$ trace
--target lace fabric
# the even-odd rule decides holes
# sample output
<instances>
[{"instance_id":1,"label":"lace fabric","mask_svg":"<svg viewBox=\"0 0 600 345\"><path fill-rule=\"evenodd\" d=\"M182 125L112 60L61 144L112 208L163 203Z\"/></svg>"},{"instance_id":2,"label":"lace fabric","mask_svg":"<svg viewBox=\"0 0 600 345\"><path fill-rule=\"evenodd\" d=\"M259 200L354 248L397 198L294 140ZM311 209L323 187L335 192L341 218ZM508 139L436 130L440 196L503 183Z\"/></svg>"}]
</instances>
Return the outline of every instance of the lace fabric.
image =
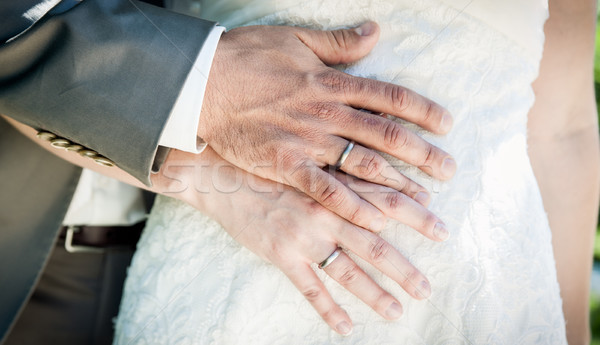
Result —
<instances>
[{"instance_id":1,"label":"lace fabric","mask_svg":"<svg viewBox=\"0 0 600 345\"><path fill-rule=\"evenodd\" d=\"M432 296L426 301L414 301L398 285L358 258L352 256L379 284L402 302L405 314L397 321L386 321L321 271L315 268L336 301L348 312L354 323L353 335L344 338L330 330L300 293L277 268L264 262L230 238L218 224L189 206L165 197L158 197L129 272L117 325L116 344L487 344L566 344L565 329L551 243L551 233L527 153L526 126L527 114L534 100L531 83L537 76L539 58L501 32L468 14L438 1L389 1L385 0L331 1L312 0L284 8L261 8L263 16L243 24L296 25L323 28L346 26L376 18L382 29L379 43L369 55L345 70L351 74L401 84L443 105L456 117L452 133L445 136L432 135L410 124L406 125L430 142L453 154L459 164L455 178L446 182L437 181L391 157L385 157L401 171L433 192L430 209L445 221L451 233L450 239L443 243L433 242L400 223L390 222L381 235L397 248L431 280Z\"/></svg>"}]
</instances>

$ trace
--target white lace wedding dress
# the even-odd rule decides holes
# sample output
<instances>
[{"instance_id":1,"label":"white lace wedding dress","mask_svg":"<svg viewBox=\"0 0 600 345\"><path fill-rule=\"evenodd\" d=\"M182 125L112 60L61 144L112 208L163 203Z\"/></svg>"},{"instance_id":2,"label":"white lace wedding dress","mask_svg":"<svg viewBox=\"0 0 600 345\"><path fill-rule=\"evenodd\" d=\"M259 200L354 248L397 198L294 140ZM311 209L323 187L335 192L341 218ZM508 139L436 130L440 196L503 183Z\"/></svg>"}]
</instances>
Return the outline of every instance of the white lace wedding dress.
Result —
<instances>
[{"instance_id":1,"label":"white lace wedding dress","mask_svg":"<svg viewBox=\"0 0 600 345\"><path fill-rule=\"evenodd\" d=\"M531 83L537 75L543 44L543 24L547 16L547 4L541 0L396 0L261 0L251 1L221 0L203 4L203 16L218 20L228 28L249 24L287 24L321 28L349 27L371 18L381 25L381 39L369 56L347 68L347 73L393 82L410 88L444 105L455 117L455 128L446 136L435 136L411 126L423 137L454 155L459 166L455 178L445 183L433 180L417 170L394 161L406 174L434 192L430 209L446 222L451 233L449 241L437 244L405 226L390 222L383 235L431 280L432 294L428 300L414 301L395 283L357 258L367 272L403 303L405 314L397 321L387 321L316 268L329 291L355 322L351 336L343 337L330 330L305 299L277 268L264 262L232 240L218 224L188 206L163 196L158 198L130 269L116 331L116 344L550 344L566 344L565 327L551 244L551 233L527 154L526 133L527 113L534 100Z\"/></svg>"}]
</instances>

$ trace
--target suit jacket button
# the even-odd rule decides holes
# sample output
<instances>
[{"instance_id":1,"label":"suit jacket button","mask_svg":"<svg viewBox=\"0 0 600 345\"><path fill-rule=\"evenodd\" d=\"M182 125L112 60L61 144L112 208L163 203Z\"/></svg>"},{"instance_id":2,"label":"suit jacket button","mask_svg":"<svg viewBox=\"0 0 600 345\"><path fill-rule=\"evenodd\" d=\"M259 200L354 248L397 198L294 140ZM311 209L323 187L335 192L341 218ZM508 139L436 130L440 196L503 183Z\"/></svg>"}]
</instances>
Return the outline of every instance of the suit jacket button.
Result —
<instances>
[{"instance_id":1,"label":"suit jacket button","mask_svg":"<svg viewBox=\"0 0 600 345\"><path fill-rule=\"evenodd\" d=\"M98 154L96 151L95 151L87 149L81 149L83 150L79 150L78 152L81 156L93 158L99 155Z\"/></svg>"},{"instance_id":2,"label":"suit jacket button","mask_svg":"<svg viewBox=\"0 0 600 345\"><path fill-rule=\"evenodd\" d=\"M104 157L101 156L94 158L94 160L97 164L104 166L110 167L114 166L114 162Z\"/></svg>"},{"instance_id":3,"label":"suit jacket button","mask_svg":"<svg viewBox=\"0 0 600 345\"><path fill-rule=\"evenodd\" d=\"M65 148L73 143L69 142L71 141L61 138L55 138L50 141L51 145L52 146L56 148Z\"/></svg>"},{"instance_id":4,"label":"suit jacket button","mask_svg":"<svg viewBox=\"0 0 600 345\"><path fill-rule=\"evenodd\" d=\"M52 141L51 140L56 138L57 136L54 134L49 132L43 131L39 131L36 136L40 139L48 141Z\"/></svg>"},{"instance_id":5,"label":"suit jacket button","mask_svg":"<svg viewBox=\"0 0 600 345\"><path fill-rule=\"evenodd\" d=\"M68 151L77 152L83 149L84 149L83 146L75 144L71 144L64 148Z\"/></svg>"}]
</instances>

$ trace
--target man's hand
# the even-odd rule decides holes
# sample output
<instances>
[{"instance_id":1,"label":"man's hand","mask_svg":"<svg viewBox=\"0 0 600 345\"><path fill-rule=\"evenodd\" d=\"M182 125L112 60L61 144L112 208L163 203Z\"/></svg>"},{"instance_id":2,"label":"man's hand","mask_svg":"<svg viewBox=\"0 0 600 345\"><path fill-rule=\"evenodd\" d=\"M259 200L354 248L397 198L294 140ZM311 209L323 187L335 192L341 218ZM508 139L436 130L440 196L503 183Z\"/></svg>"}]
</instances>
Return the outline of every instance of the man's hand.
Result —
<instances>
[{"instance_id":1,"label":"man's hand","mask_svg":"<svg viewBox=\"0 0 600 345\"><path fill-rule=\"evenodd\" d=\"M329 31L316 31L300 28L259 26L238 28L224 34L219 44L211 70L198 130L198 134L224 158L245 170L262 177L296 187L330 210L359 226L376 231L382 230L384 219L380 211L335 178L333 182L322 168L327 165L335 165L351 139L357 142L340 170L360 179L393 188L425 205L429 200L427 191L395 170L374 149L388 153L440 179L453 177L457 165L450 155L425 141L396 122L379 115L385 113L407 120L435 133L444 134L452 127L452 118L441 106L397 85L351 76L327 66L353 62L366 55L376 43L380 30L375 23L369 22L356 29Z\"/></svg>"}]
</instances>

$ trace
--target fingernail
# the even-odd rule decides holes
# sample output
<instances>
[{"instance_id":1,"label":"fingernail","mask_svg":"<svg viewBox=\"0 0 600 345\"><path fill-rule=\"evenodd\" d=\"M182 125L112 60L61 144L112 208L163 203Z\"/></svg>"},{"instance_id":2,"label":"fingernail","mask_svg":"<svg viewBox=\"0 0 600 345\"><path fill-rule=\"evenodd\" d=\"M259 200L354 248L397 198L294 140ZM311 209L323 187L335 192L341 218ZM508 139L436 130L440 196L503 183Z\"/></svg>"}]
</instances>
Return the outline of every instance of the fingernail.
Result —
<instances>
[{"instance_id":1,"label":"fingernail","mask_svg":"<svg viewBox=\"0 0 600 345\"><path fill-rule=\"evenodd\" d=\"M376 232L381 232L383 229L385 225L385 218L381 217L378 217L371 222L370 227L369 229Z\"/></svg>"},{"instance_id":2,"label":"fingernail","mask_svg":"<svg viewBox=\"0 0 600 345\"><path fill-rule=\"evenodd\" d=\"M403 313L403 311L402 306L395 302L390 305L386 311L386 313L387 317L393 319L397 319L401 317Z\"/></svg>"},{"instance_id":3,"label":"fingernail","mask_svg":"<svg viewBox=\"0 0 600 345\"><path fill-rule=\"evenodd\" d=\"M428 298L431 294L431 290L429 282L428 282L424 280L419 284L419 286L416 290L416 295L422 298Z\"/></svg>"},{"instance_id":4,"label":"fingernail","mask_svg":"<svg viewBox=\"0 0 600 345\"><path fill-rule=\"evenodd\" d=\"M422 191L421 191L417 193L414 198L417 202L425 206L427 206L429 202L430 198L430 197L429 193Z\"/></svg>"},{"instance_id":5,"label":"fingernail","mask_svg":"<svg viewBox=\"0 0 600 345\"><path fill-rule=\"evenodd\" d=\"M445 225L441 223L436 223L434 227L433 232L434 236L440 240L440 241L444 241L448 239L449 237L449 233Z\"/></svg>"},{"instance_id":6,"label":"fingernail","mask_svg":"<svg viewBox=\"0 0 600 345\"><path fill-rule=\"evenodd\" d=\"M440 130L442 133L446 133L450 131L452 129L453 123L453 117L447 112L446 111L442 117L442 119L440 125Z\"/></svg>"},{"instance_id":7,"label":"fingernail","mask_svg":"<svg viewBox=\"0 0 600 345\"><path fill-rule=\"evenodd\" d=\"M454 159L452 158L445 158L441 166L441 171L444 176L448 178L452 177L456 171L456 163Z\"/></svg>"},{"instance_id":8,"label":"fingernail","mask_svg":"<svg viewBox=\"0 0 600 345\"><path fill-rule=\"evenodd\" d=\"M361 36L368 36L375 32L375 23L371 22L367 22L354 29L357 34Z\"/></svg>"},{"instance_id":9,"label":"fingernail","mask_svg":"<svg viewBox=\"0 0 600 345\"><path fill-rule=\"evenodd\" d=\"M341 321L343 322L338 323L336 327L336 330L341 334L345 336L351 335L352 329L349 323L345 321Z\"/></svg>"}]
</instances>

